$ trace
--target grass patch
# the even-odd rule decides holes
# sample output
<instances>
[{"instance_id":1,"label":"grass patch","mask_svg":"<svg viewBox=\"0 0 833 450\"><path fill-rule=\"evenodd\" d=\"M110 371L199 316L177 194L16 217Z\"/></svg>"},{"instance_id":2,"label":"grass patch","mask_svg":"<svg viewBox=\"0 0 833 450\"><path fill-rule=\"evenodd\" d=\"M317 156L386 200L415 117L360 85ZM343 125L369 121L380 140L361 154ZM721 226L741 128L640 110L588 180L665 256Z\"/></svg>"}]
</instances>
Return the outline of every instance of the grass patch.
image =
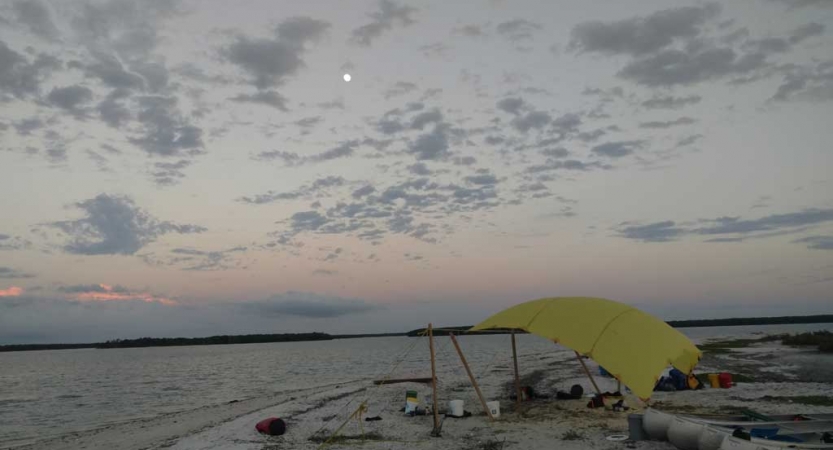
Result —
<instances>
[{"instance_id":1,"label":"grass patch","mask_svg":"<svg viewBox=\"0 0 833 450\"><path fill-rule=\"evenodd\" d=\"M329 440L329 444L344 443L350 441L363 440L380 441L385 439L381 434L374 432L369 432L362 435L338 435L330 439L330 434L318 434L311 436L308 440L314 443L321 444Z\"/></svg>"},{"instance_id":2,"label":"grass patch","mask_svg":"<svg viewBox=\"0 0 833 450\"><path fill-rule=\"evenodd\" d=\"M833 332L827 331L818 331L791 335L785 335L782 340L783 345L798 346L817 346L819 351L827 353L833 353Z\"/></svg>"},{"instance_id":3,"label":"grass patch","mask_svg":"<svg viewBox=\"0 0 833 450\"><path fill-rule=\"evenodd\" d=\"M788 335L768 335L755 339L734 339L708 342L700 345L698 347L701 351L709 353L720 353L724 354L733 353L731 349L744 348L757 343L766 342L770 342L784 339Z\"/></svg>"},{"instance_id":4,"label":"grass patch","mask_svg":"<svg viewBox=\"0 0 833 450\"><path fill-rule=\"evenodd\" d=\"M570 430L566 432L565 432L561 438L563 440L567 441L584 440L585 436L581 433L574 430Z\"/></svg>"},{"instance_id":5,"label":"grass patch","mask_svg":"<svg viewBox=\"0 0 833 450\"><path fill-rule=\"evenodd\" d=\"M761 400L782 403L790 402L815 406L833 406L833 397L829 396L816 395L812 396L768 396L761 397Z\"/></svg>"}]
</instances>

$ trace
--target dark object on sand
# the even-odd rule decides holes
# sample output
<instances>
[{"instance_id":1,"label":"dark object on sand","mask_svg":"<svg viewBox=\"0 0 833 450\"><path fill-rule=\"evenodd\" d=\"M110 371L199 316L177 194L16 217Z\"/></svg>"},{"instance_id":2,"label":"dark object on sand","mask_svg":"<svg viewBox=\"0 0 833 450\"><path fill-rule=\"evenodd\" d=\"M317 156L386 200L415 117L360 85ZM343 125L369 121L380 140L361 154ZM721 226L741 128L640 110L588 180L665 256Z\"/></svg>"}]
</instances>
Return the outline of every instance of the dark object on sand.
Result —
<instances>
[{"instance_id":1,"label":"dark object on sand","mask_svg":"<svg viewBox=\"0 0 833 450\"><path fill-rule=\"evenodd\" d=\"M566 392L560 391L556 393L556 398L562 400L577 399L581 399L584 393L582 386L577 384L572 386L570 392Z\"/></svg>"},{"instance_id":2,"label":"dark object on sand","mask_svg":"<svg viewBox=\"0 0 833 450\"><path fill-rule=\"evenodd\" d=\"M473 416L471 415L473 414L469 411L465 411L464 410L463 415L458 416L452 415L448 413L445 414L445 417L456 418L465 418Z\"/></svg>"},{"instance_id":3,"label":"dark object on sand","mask_svg":"<svg viewBox=\"0 0 833 450\"><path fill-rule=\"evenodd\" d=\"M379 421L383 419L379 416L375 416L373 417L367 417L366 416L365 421L369 422L374 421Z\"/></svg>"},{"instance_id":4,"label":"dark object on sand","mask_svg":"<svg viewBox=\"0 0 833 450\"><path fill-rule=\"evenodd\" d=\"M275 436L279 436L284 434L286 430L286 423L282 419L271 417L273 418L268 418L261 421L256 424L256 430L261 433Z\"/></svg>"},{"instance_id":5,"label":"dark object on sand","mask_svg":"<svg viewBox=\"0 0 833 450\"><path fill-rule=\"evenodd\" d=\"M401 383L410 382L430 384L432 381L432 377L416 377L412 378L390 379L373 380L374 385L381 385Z\"/></svg>"}]
</instances>

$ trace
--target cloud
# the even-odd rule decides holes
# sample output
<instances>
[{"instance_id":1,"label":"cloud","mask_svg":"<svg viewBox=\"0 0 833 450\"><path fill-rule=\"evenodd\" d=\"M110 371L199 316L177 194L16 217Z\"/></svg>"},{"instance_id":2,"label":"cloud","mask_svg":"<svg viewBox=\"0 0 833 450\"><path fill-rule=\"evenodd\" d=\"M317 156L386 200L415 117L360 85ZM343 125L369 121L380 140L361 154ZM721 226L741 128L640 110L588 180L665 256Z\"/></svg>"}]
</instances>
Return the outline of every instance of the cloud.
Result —
<instances>
[{"instance_id":1,"label":"cloud","mask_svg":"<svg viewBox=\"0 0 833 450\"><path fill-rule=\"evenodd\" d=\"M143 129L143 135L128 139L134 144L140 147L150 154L162 156L172 156L181 155L186 149L191 154L198 153L203 146L202 135L202 129L191 124L181 116L176 106L178 100L174 97L150 96L144 96L137 98L141 109L136 117Z\"/></svg>"},{"instance_id":2,"label":"cloud","mask_svg":"<svg viewBox=\"0 0 833 450\"><path fill-rule=\"evenodd\" d=\"M585 162L571 159L569 160L562 160L548 159L545 163L529 166L526 170L527 173L541 173L561 170L576 171L588 171L596 169L601 169L606 170L612 168L612 167L597 161L589 162Z\"/></svg>"},{"instance_id":3,"label":"cloud","mask_svg":"<svg viewBox=\"0 0 833 450\"><path fill-rule=\"evenodd\" d=\"M764 53L750 53L743 55L738 55L732 48L706 47L691 51L684 51L671 49L643 58L632 60L617 74L621 77L649 87L656 87L680 85L688 85L732 75L743 75L764 67L766 63Z\"/></svg>"},{"instance_id":4,"label":"cloud","mask_svg":"<svg viewBox=\"0 0 833 450\"><path fill-rule=\"evenodd\" d=\"M157 162L153 164L154 170L150 173L156 183L161 186L170 186L175 184L185 177L185 174L181 171L190 166L192 162L184 159L176 162Z\"/></svg>"},{"instance_id":5,"label":"cloud","mask_svg":"<svg viewBox=\"0 0 833 450\"><path fill-rule=\"evenodd\" d=\"M664 129L679 125L685 125L692 124L698 122L694 119L689 117L682 117L673 120L663 121L657 121L643 122L639 124L639 128L658 129Z\"/></svg>"},{"instance_id":6,"label":"cloud","mask_svg":"<svg viewBox=\"0 0 833 450\"><path fill-rule=\"evenodd\" d=\"M473 24L469 24L454 28L453 33L473 38L485 36L486 32L482 26Z\"/></svg>"},{"instance_id":7,"label":"cloud","mask_svg":"<svg viewBox=\"0 0 833 450\"><path fill-rule=\"evenodd\" d=\"M15 236L0 233L0 251L4 251L19 250L30 248L32 244L31 242L25 239Z\"/></svg>"},{"instance_id":8,"label":"cloud","mask_svg":"<svg viewBox=\"0 0 833 450\"><path fill-rule=\"evenodd\" d=\"M100 116L100 119L113 128L119 128L133 118L132 113L126 108L122 102L130 93L122 89L117 89L112 92L102 101L96 106Z\"/></svg>"},{"instance_id":9,"label":"cloud","mask_svg":"<svg viewBox=\"0 0 833 450\"><path fill-rule=\"evenodd\" d=\"M10 287L6 289L0 289L0 297L16 297L20 296L23 292L23 289L19 287L13 286Z\"/></svg>"},{"instance_id":10,"label":"cloud","mask_svg":"<svg viewBox=\"0 0 833 450\"><path fill-rule=\"evenodd\" d=\"M797 44L811 37L819 36L825 33L826 27L825 25L815 22L810 22L794 30L792 34L789 38L789 42L792 44Z\"/></svg>"},{"instance_id":11,"label":"cloud","mask_svg":"<svg viewBox=\"0 0 833 450\"><path fill-rule=\"evenodd\" d=\"M620 141L616 142L610 142L594 146L590 151L596 154L612 158L620 158L632 154L635 149L639 149L644 145L644 141Z\"/></svg>"},{"instance_id":12,"label":"cloud","mask_svg":"<svg viewBox=\"0 0 833 450\"><path fill-rule=\"evenodd\" d=\"M305 50L305 43L318 41L327 31L330 27L329 23L305 17L293 17L283 21L276 27L276 39L255 39L239 35L233 43L221 52L229 62L236 65L249 75L251 83L261 90L265 90L282 84L290 76L294 75L305 66L302 56Z\"/></svg>"},{"instance_id":13,"label":"cloud","mask_svg":"<svg viewBox=\"0 0 833 450\"><path fill-rule=\"evenodd\" d=\"M63 232L70 239L62 248L68 253L86 255L95 255L114 254L131 255L164 234L173 233L185 234L205 232L206 228L194 225L181 225L166 221L159 221L140 208L128 197L100 194L94 198L77 203L73 205L84 212L85 217L80 219L54 222L46 224Z\"/></svg>"},{"instance_id":14,"label":"cloud","mask_svg":"<svg viewBox=\"0 0 833 450\"><path fill-rule=\"evenodd\" d=\"M443 115L440 111L435 109L436 110L426 111L421 113L415 116L412 120L410 127L412 129L417 129L422 130L427 124L434 123L441 123L443 120Z\"/></svg>"},{"instance_id":15,"label":"cloud","mask_svg":"<svg viewBox=\"0 0 833 450\"><path fill-rule=\"evenodd\" d=\"M40 83L54 71L62 66L61 62L55 57L40 53L35 60L31 62L27 58L8 47L4 41L0 40L0 94L5 93L19 99L37 95L40 89Z\"/></svg>"},{"instance_id":16,"label":"cloud","mask_svg":"<svg viewBox=\"0 0 833 450\"><path fill-rule=\"evenodd\" d=\"M689 105L697 104L701 101L702 97L698 95L692 95L684 97L665 96L659 95L642 102L642 106L651 109L677 109Z\"/></svg>"},{"instance_id":17,"label":"cloud","mask_svg":"<svg viewBox=\"0 0 833 450\"><path fill-rule=\"evenodd\" d=\"M12 5L15 12L17 21L27 26L30 32L47 40L55 40L58 36L58 30L52 21L50 9L44 4L37 0L17 0Z\"/></svg>"},{"instance_id":18,"label":"cloud","mask_svg":"<svg viewBox=\"0 0 833 450\"><path fill-rule=\"evenodd\" d=\"M57 291L67 294L69 298L82 302L134 301L136 300L148 303L157 303L168 306L178 305L176 301L168 298L141 291L133 291L121 286L113 286L105 284L96 284L92 285L77 285L60 287Z\"/></svg>"},{"instance_id":19,"label":"cloud","mask_svg":"<svg viewBox=\"0 0 833 450\"><path fill-rule=\"evenodd\" d=\"M9 267L0 266L0 279L5 279L28 278L32 278L36 276L36 275L29 273L19 271Z\"/></svg>"},{"instance_id":20,"label":"cloud","mask_svg":"<svg viewBox=\"0 0 833 450\"><path fill-rule=\"evenodd\" d=\"M163 21L179 17L182 13L176 0L161 0L139 3L120 0L85 3L69 21L79 40L91 50L106 48L112 50L125 59L145 58L156 48L160 40L159 25Z\"/></svg>"},{"instance_id":21,"label":"cloud","mask_svg":"<svg viewBox=\"0 0 833 450\"><path fill-rule=\"evenodd\" d=\"M289 110L286 105L287 99L274 90L266 90L264 91L260 91L253 94L239 94L236 96L229 99L236 102L244 102L267 105L285 112Z\"/></svg>"},{"instance_id":22,"label":"cloud","mask_svg":"<svg viewBox=\"0 0 833 450\"><path fill-rule=\"evenodd\" d=\"M386 100L412 92L420 88L415 84L410 82L398 81L391 87L383 91L383 95Z\"/></svg>"},{"instance_id":23,"label":"cloud","mask_svg":"<svg viewBox=\"0 0 833 450\"><path fill-rule=\"evenodd\" d=\"M297 47L283 42L264 39L250 39L242 36L226 50L227 57L230 62L239 66L252 77L252 83L259 89L264 90L282 83L287 76L295 74L304 64Z\"/></svg>"},{"instance_id":24,"label":"cloud","mask_svg":"<svg viewBox=\"0 0 833 450\"><path fill-rule=\"evenodd\" d=\"M703 138L704 136L701 134L694 134L696 135L691 135L680 139L678 140L677 145L679 147L686 146L690 145Z\"/></svg>"},{"instance_id":25,"label":"cloud","mask_svg":"<svg viewBox=\"0 0 833 450\"><path fill-rule=\"evenodd\" d=\"M88 64L84 67L86 75L98 79L107 86L117 89L134 90L140 90L145 88L145 79L140 75L126 70L121 61L113 54L94 53L95 61Z\"/></svg>"},{"instance_id":26,"label":"cloud","mask_svg":"<svg viewBox=\"0 0 833 450\"><path fill-rule=\"evenodd\" d=\"M548 112L541 111L531 111L525 114L516 116L511 122L512 126L519 131L525 133L532 129L541 129L552 122L552 119Z\"/></svg>"},{"instance_id":27,"label":"cloud","mask_svg":"<svg viewBox=\"0 0 833 450\"><path fill-rule=\"evenodd\" d=\"M47 97L47 101L53 105L69 111L78 112L78 106L88 103L93 99L93 93L88 87L77 85L58 88L53 88Z\"/></svg>"},{"instance_id":28,"label":"cloud","mask_svg":"<svg viewBox=\"0 0 833 450\"><path fill-rule=\"evenodd\" d=\"M326 176L328 177L319 178L310 184L306 184L295 190L286 192L279 193L272 191L252 197L240 197L238 201L251 204L265 204L283 200L309 199L327 192L329 188L335 188L344 186L348 183L343 177L337 176ZM358 196L365 195L373 191L372 186L366 186L360 190L354 191L353 196L362 189L370 188L370 192L361 191Z\"/></svg>"},{"instance_id":29,"label":"cloud","mask_svg":"<svg viewBox=\"0 0 833 450\"><path fill-rule=\"evenodd\" d=\"M634 56L646 55L666 48L679 39L693 38L699 35L704 25L719 14L720 6L715 3L708 3L702 6L684 7L662 10L644 17L637 17L611 22L592 21L579 24L573 28L569 50L580 52L596 52L606 54L626 54Z\"/></svg>"},{"instance_id":30,"label":"cloud","mask_svg":"<svg viewBox=\"0 0 833 450\"><path fill-rule=\"evenodd\" d=\"M166 262L170 265L181 263L186 263L182 270L189 271L209 271L226 270L235 267L240 267L240 262L232 259L234 254L247 251L247 247L240 247L240 246L223 250L207 251L190 248L173 248L170 253L178 255Z\"/></svg>"},{"instance_id":31,"label":"cloud","mask_svg":"<svg viewBox=\"0 0 833 450\"><path fill-rule=\"evenodd\" d=\"M737 233L742 234L765 231L772 231L789 228L820 224L833 221L833 209L813 209L793 213L769 215L759 219L745 220L735 217L723 217L711 220L711 225L693 230L699 234L708 235Z\"/></svg>"},{"instance_id":32,"label":"cloud","mask_svg":"<svg viewBox=\"0 0 833 450\"><path fill-rule=\"evenodd\" d=\"M820 102L833 100L833 60L828 60L812 66L803 66L793 67L785 76L781 84L770 100L775 101L797 101Z\"/></svg>"},{"instance_id":33,"label":"cloud","mask_svg":"<svg viewBox=\"0 0 833 450\"><path fill-rule=\"evenodd\" d=\"M307 17L293 17L283 21L276 29L276 33L279 39L295 44L297 46L302 46L307 42L318 42L323 35L328 31L331 26L328 22L314 19Z\"/></svg>"},{"instance_id":34,"label":"cloud","mask_svg":"<svg viewBox=\"0 0 833 450\"><path fill-rule=\"evenodd\" d=\"M432 131L421 135L409 145L408 152L416 157L417 160L444 160L450 156L448 139L446 127L437 124Z\"/></svg>"},{"instance_id":35,"label":"cloud","mask_svg":"<svg viewBox=\"0 0 833 450\"><path fill-rule=\"evenodd\" d=\"M665 221L644 225L624 223L616 229L621 237L648 242L666 242L686 235L703 236L709 236L708 242L738 242L745 238L760 238L771 237L794 233L826 223L833 222L833 209L822 209L812 208L797 212L781 214L774 214L755 219L748 219L744 220L738 217L721 217L713 219L700 219L696 225L684 226L677 225L674 221ZM827 245L827 240L823 236L800 239L792 242L806 243L810 249L815 245Z\"/></svg>"},{"instance_id":36,"label":"cloud","mask_svg":"<svg viewBox=\"0 0 833 450\"><path fill-rule=\"evenodd\" d=\"M324 276L333 276L338 274L338 271L326 269L317 269L312 272L313 275Z\"/></svg>"},{"instance_id":37,"label":"cloud","mask_svg":"<svg viewBox=\"0 0 833 450\"><path fill-rule=\"evenodd\" d=\"M666 242L674 240L680 236L686 234L686 230L676 226L675 221L663 221L644 225L633 225L625 226L619 229L620 236L630 239L637 240L644 242Z\"/></svg>"},{"instance_id":38,"label":"cloud","mask_svg":"<svg viewBox=\"0 0 833 450\"><path fill-rule=\"evenodd\" d=\"M498 101L496 105L498 109L516 115L520 114L522 108L524 107L525 103L523 99L515 97L505 98Z\"/></svg>"},{"instance_id":39,"label":"cloud","mask_svg":"<svg viewBox=\"0 0 833 450\"><path fill-rule=\"evenodd\" d=\"M800 243L807 244L807 249L829 250L833 250L833 236L823 236L810 236L792 241L794 243Z\"/></svg>"},{"instance_id":40,"label":"cloud","mask_svg":"<svg viewBox=\"0 0 833 450\"><path fill-rule=\"evenodd\" d=\"M514 43L521 41L532 39L533 35L541 29L541 25L524 19L516 19L499 23L496 27L496 32Z\"/></svg>"},{"instance_id":41,"label":"cloud","mask_svg":"<svg viewBox=\"0 0 833 450\"><path fill-rule=\"evenodd\" d=\"M359 45L368 46L376 39L392 29L397 24L404 26L409 26L415 22L411 16L418 10L409 6L403 6L389 0L380 0L379 5L379 10L368 15L372 21L353 30L351 40Z\"/></svg>"}]
</instances>

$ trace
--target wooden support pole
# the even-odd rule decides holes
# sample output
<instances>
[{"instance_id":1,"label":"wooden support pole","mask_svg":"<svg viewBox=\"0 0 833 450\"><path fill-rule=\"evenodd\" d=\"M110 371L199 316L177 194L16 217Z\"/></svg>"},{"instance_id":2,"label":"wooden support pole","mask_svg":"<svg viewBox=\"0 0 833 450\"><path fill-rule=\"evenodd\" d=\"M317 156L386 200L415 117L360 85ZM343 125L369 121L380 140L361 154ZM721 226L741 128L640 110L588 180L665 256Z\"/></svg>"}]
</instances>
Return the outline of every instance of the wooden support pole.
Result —
<instances>
[{"instance_id":1,"label":"wooden support pole","mask_svg":"<svg viewBox=\"0 0 833 450\"><path fill-rule=\"evenodd\" d=\"M429 322L428 328L431 363L432 388L433 414L433 420L434 428L432 431L432 435L439 435L439 422L437 396L437 383L435 363L435 355L433 341L433 326Z\"/></svg>"},{"instance_id":2,"label":"wooden support pole","mask_svg":"<svg viewBox=\"0 0 833 450\"><path fill-rule=\"evenodd\" d=\"M490 420L495 420L486 404L485 400L473 374L472 373L467 362L455 337L453 333L448 333L454 345L464 367L467 373L479 399L481 403L483 409L486 413Z\"/></svg>"},{"instance_id":3,"label":"wooden support pole","mask_svg":"<svg viewBox=\"0 0 833 450\"><path fill-rule=\"evenodd\" d=\"M601 394L601 392L594 379L592 375L589 371L585 364L581 355L576 351L575 353L577 358L581 365L585 373L588 377L597 393L597 394Z\"/></svg>"},{"instance_id":4,"label":"wooden support pole","mask_svg":"<svg viewBox=\"0 0 833 450\"><path fill-rule=\"evenodd\" d=\"M512 350L514 369L514 378L516 393L517 400L516 401L516 407L519 408L521 404L521 389L519 375L516 346L516 340L514 330L512 330L511 335Z\"/></svg>"}]
</instances>

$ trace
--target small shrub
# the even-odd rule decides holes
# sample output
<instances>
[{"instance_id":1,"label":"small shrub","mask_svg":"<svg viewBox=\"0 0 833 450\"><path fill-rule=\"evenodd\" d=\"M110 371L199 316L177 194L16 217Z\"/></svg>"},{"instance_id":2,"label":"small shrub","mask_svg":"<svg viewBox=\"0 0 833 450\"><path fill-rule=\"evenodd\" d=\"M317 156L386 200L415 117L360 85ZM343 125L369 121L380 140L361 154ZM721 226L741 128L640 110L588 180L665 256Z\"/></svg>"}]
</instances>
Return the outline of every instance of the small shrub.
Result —
<instances>
[{"instance_id":1,"label":"small shrub","mask_svg":"<svg viewBox=\"0 0 833 450\"><path fill-rule=\"evenodd\" d=\"M564 440L568 441L579 440L583 440L585 436L581 433L574 430L570 430L566 432L565 432L561 439Z\"/></svg>"}]
</instances>

